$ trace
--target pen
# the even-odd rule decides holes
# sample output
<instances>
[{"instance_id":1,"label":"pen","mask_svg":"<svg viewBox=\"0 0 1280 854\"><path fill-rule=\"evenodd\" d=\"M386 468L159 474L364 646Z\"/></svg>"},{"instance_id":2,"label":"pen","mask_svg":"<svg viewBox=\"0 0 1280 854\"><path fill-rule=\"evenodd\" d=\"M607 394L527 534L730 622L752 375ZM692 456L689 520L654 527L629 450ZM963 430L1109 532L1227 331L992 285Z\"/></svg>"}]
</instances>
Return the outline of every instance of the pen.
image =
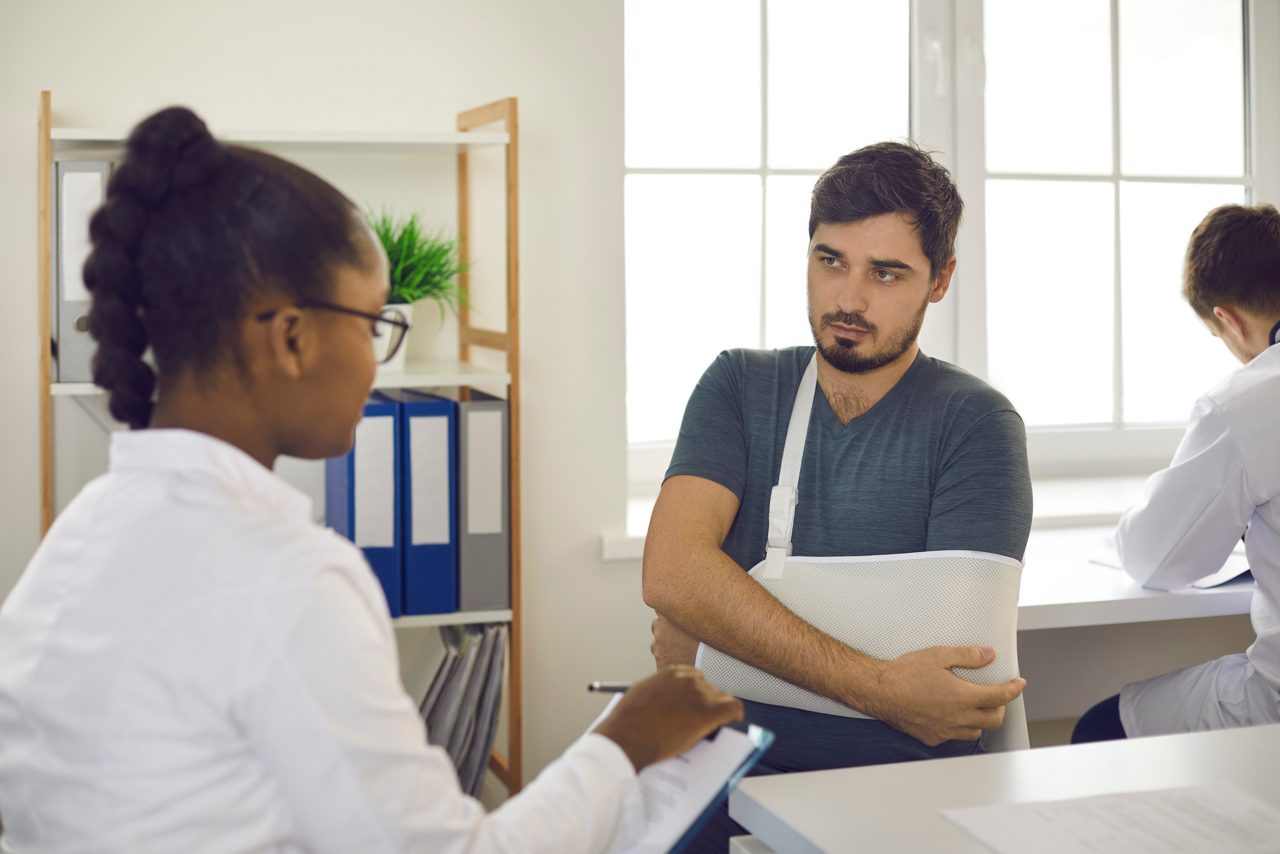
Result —
<instances>
[{"instance_id":1,"label":"pen","mask_svg":"<svg viewBox=\"0 0 1280 854\"><path fill-rule=\"evenodd\" d=\"M607 681L595 681L588 683L587 689L589 692L604 693L624 693L631 687L631 683ZM722 727L717 727L703 737L703 741L713 741Z\"/></svg>"},{"instance_id":2,"label":"pen","mask_svg":"<svg viewBox=\"0 0 1280 854\"><path fill-rule=\"evenodd\" d=\"M631 683L622 682L600 681L593 681L588 684L587 689L590 692L605 693L623 693L631 687Z\"/></svg>"}]
</instances>

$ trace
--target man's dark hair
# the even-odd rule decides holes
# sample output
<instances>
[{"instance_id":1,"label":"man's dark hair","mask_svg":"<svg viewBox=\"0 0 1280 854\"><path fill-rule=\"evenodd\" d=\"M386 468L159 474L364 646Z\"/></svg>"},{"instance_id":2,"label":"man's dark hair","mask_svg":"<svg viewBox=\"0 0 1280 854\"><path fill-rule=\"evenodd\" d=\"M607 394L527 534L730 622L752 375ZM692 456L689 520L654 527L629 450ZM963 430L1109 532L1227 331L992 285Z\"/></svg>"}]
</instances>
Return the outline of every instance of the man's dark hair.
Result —
<instances>
[{"instance_id":1,"label":"man's dark hair","mask_svg":"<svg viewBox=\"0 0 1280 854\"><path fill-rule=\"evenodd\" d=\"M1196 313L1204 320L1211 318L1214 305L1229 305L1270 318L1280 316L1280 213L1271 204L1253 206L1225 205L1212 210L1194 230L1187 248L1184 271L1183 295Z\"/></svg>"},{"instance_id":2,"label":"man's dark hair","mask_svg":"<svg viewBox=\"0 0 1280 854\"><path fill-rule=\"evenodd\" d=\"M954 242L963 211L963 203L948 171L914 143L883 142L867 146L842 157L818 179L812 192L809 234L811 239L819 223L835 224L859 221L886 214L897 213L908 217L917 230L922 248L931 265L931 275L935 276L954 254Z\"/></svg>"}]
</instances>

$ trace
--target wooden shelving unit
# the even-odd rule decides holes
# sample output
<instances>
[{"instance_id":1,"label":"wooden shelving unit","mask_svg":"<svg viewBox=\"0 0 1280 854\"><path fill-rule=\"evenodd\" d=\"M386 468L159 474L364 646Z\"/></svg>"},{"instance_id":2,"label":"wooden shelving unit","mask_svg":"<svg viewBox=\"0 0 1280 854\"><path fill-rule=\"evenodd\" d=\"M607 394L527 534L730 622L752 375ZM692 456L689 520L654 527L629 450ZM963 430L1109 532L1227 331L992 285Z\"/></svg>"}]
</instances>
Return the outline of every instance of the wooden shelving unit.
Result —
<instances>
[{"instance_id":1,"label":"wooden shelving unit","mask_svg":"<svg viewBox=\"0 0 1280 854\"><path fill-rule=\"evenodd\" d=\"M522 706L520 448L518 150L517 101L510 97L457 114L455 131L436 133L377 133L330 131L214 132L220 140L268 148L287 156L290 151L338 153L419 152L455 154L458 189L458 227L461 259L470 260L471 175L469 153L480 148L505 147L506 297L506 332L475 326L467 309L460 311L458 361L408 362L403 372L378 374L374 388L471 386L506 387L509 407L510 567L511 609L404 617L394 621L397 628L505 622L510 624L507 754L494 753L489 766L513 795L522 787ZM52 126L51 92L43 91L40 98L38 139L39 241L38 324L43 336L50 335L53 276L51 203L54 160L121 152L128 130ZM40 385L41 525L46 532L54 519L52 398L56 396L85 396L103 393L90 383L53 383L51 345L40 348ZM505 369L494 369L471 362L472 347L505 353ZM465 272L460 278L464 292L471 285Z\"/></svg>"}]
</instances>

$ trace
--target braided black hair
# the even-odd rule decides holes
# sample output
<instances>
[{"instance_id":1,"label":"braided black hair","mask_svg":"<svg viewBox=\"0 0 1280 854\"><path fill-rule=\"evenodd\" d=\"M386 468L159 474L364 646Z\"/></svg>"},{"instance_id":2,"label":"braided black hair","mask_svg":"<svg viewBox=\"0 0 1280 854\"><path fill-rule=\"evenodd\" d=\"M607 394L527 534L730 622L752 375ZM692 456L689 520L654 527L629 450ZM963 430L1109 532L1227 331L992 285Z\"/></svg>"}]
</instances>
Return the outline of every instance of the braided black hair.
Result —
<instances>
[{"instance_id":1,"label":"braided black hair","mask_svg":"<svg viewBox=\"0 0 1280 854\"><path fill-rule=\"evenodd\" d=\"M88 329L98 343L93 362L93 382L109 392L112 416L138 430L150 422L157 377L143 357L150 346L161 383L188 371L200 372L227 359L243 366L236 329L249 294L277 290L298 297L326 298L338 265L364 268L372 257L355 206L336 189L305 169L261 151L218 143L195 112L174 106L146 118L129 134L123 160L109 182L105 201L89 222L92 250L84 269L84 281L92 296Z\"/></svg>"}]
</instances>

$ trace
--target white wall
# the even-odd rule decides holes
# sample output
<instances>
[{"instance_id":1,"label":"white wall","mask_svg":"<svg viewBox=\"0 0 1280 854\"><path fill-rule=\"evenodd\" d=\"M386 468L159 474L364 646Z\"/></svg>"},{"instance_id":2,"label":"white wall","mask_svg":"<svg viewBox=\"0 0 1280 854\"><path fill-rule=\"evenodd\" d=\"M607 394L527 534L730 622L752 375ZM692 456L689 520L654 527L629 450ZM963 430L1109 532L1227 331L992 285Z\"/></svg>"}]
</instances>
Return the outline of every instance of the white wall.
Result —
<instances>
[{"instance_id":1,"label":"white wall","mask_svg":"<svg viewBox=\"0 0 1280 854\"><path fill-rule=\"evenodd\" d=\"M0 337L0 484L0 594L8 592L36 546L38 535L38 352L43 337L37 327L36 126L39 90L53 90L54 124L125 128L160 106L181 102L199 111L214 128L451 130L456 111L510 95L520 98L524 417L524 543L526 764L531 776L576 737L602 703L582 690L589 678L636 678L648 669L648 612L641 602L637 564L603 564L599 559L599 532L624 527L622 147L622 3L593 0L467 0L367 0L363 2L259 0L114 0L0 0Z\"/></svg>"}]
</instances>

